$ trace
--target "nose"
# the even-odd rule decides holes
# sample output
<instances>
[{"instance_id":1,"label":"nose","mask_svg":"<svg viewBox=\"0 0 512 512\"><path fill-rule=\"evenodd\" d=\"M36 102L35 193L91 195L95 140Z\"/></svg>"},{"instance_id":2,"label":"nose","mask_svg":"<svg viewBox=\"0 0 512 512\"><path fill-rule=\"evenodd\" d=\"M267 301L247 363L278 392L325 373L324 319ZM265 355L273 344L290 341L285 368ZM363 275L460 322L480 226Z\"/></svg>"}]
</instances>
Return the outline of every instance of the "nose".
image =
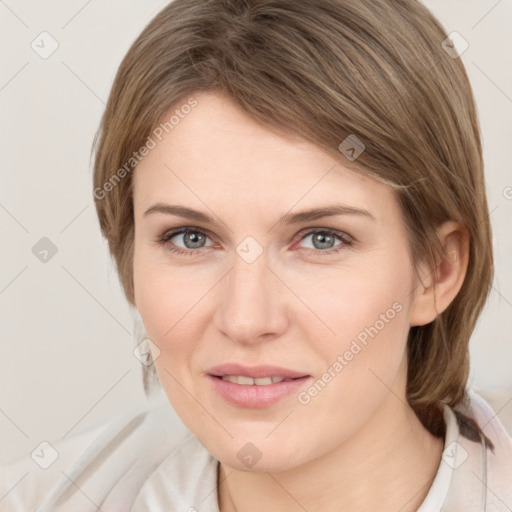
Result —
<instances>
[{"instance_id":1,"label":"nose","mask_svg":"<svg viewBox=\"0 0 512 512\"><path fill-rule=\"evenodd\" d=\"M235 253L232 267L219 284L221 288L220 295L220 304L215 313L214 320L217 328L228 338L236 342L249 345L266 340L271 340L282 336L288 327L289 319L285 301L287 296L285 286L269 266L265 251L254 261L249 263Z\"/></svg>"}]
</instances>

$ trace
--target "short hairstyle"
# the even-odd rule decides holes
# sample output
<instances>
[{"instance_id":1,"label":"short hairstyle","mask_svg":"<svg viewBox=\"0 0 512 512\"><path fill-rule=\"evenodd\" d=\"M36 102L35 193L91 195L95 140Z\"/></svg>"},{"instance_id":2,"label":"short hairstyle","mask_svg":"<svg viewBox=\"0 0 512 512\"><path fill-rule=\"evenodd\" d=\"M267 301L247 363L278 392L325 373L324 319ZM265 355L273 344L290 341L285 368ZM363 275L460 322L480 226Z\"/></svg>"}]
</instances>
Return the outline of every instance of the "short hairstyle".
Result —
<instances>
[{"instance_id":1,"label":"short hairstyle","mask_svg":"<svg viewBox=\"0 0 512 512\"><path fill-rule=\"evenodd\" d=\"M413 263L427 262L433 270L443 251L434 230L446 220L458 221L469 234L469 262L462 288L450 305L429 324L410 328L407 344L408 369L407 400L425 427L438 436L442 432L439 401L455 406L465 399L469 368L469 339L488 295L493 279L492 235L485 189L480 131L472 90L462 61L449 49L452 45L439 21L417 0L173 0L154 17L131 46L118 69L94 143L94 199L101 229L107 240L128 302L134 306L133 256L134 226L132 191L133 170L157 134L171 131L173 122L194 107L193 93L211 90L228 97L255 122L276 133L312 142L349 168L379 180L396 190L407 229L409 248ZM357 159L348 158L339 150L348 136L365 145Z\"/></svg>"}]
</instances>

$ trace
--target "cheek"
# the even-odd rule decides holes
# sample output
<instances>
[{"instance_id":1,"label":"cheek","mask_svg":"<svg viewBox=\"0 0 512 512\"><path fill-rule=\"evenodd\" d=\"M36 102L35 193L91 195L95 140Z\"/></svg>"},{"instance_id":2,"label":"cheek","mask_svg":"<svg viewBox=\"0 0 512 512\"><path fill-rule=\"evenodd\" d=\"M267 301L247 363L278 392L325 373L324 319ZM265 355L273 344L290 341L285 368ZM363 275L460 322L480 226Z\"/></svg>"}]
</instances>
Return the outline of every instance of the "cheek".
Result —
<instances>
[{"instance_id":1,"label":"cheek","mask_svg":"<svg viewBox=\"0 0 512 512\"><path fill-rule=\"evenodd\" d=\"M200 406L204 401L201 396L201 389L198 383L203 378L195 361L200 341L208 324L204 308L208 301L207 291L214 285L216 281L209 282L206 275L193 266L180 268L157 261L152 253L143 249L134 255L134 277L136 306L144 323L146 335L159 349L159 355L153 360L162 387L170 403L180 418L191 431L200 436L203 428L207 426L208 435L211 437L217 426Z\"/></svg>"},{"instance_id":2,"label":"cheek","mask_svg":"<svg viewBox=\"0 0 512 512\"><path fill-rule=\"evenodd\" d=\"M329 405L333 399L347 407L360 408L363 402L371 408L393 384L404 358L409 327L408 314L410 303L410 284L412 273L407 251L393 253L384 258L381 252L373 262L368 261L359 267L327 269L324 275L317 273L314 277L301 281L297 293L314 314L295 315L302 336L312 343L312 349L320 358L324 366L320 371L320 383L303 397L305 404L311 397L324 405L319 410L328 411L333 409Z\"/></svg>"},{"instance_id":3,"label":"cheek","mask_svg":"<svg viewBox=\"0 0 512 512\"><path fill-rule=\"evenodd\" d=\"M174 375L180 374L181 378L187 380L190 367L189 363L201 337L200 332L207 325L203 307L207 302L206 292L213 286L214 282L209 284L208 277L197 267L191 266L187 268L172 266L155 257L155 252L144 248L136 249L134 255L134 270L135 304L144 324L146 335L160 350L159 356L154 362L160 374L164 368Z\"/></svg>"},{"instance_id":4,"label":"cheek","mask_svg":"<svg viewBox=\"0 0 512 512\"><path fill-rule=\"evenodd\" d=\"M316 348L324 347L327 352L347 348L350 341L357 338L363 343L378 331L381 338L385 333L402 332L407 325L406 313L410 300L410 286L412 271L406 249L402 251L378 251L371 258L366 255L356 262L358 255L354 255L346 264L320 266L307 273L284 267L278 270L283 282L293 283L293 292L300 302L290 296L289 303L294 305L293 322L299 324L302 331L308 332L306 339L321 339L322 343Z\"/></svg>"},{"instance_id":5,"label":"cheek","mask_svg":"<svg viewBox=\"0 0 512 512\"><path fill-rule=\"evenodd\" d=\"M162 249L148 247L136 239L134 255L134 286L135 304L144 322L148 337L153 337L157 340L161 340L171 334L174 325L185 312L186 305L194 295L193 282L187 282L189 276L180 269L171 267L158 257Z\"/></svg>"},{"instance_id":6,"label":"cheek","mask_svg":"<svg viewBox=\"0 0 512 512\"><path fill-rule=\"evenodd\" d=\"M162 386L171 404L183 420L188 420L188 410L195 410L192 403L183 389L192 389L193 381L190 364L195 348L194 340L198 339L197 333L192 330L194 323L190 321L194 311L191 307L197 294L187 285L180 272L172 271L157 264L139 254L139 257L134 259L134 277L136 306L144 324L146 335L158 349L158 355L153 352L155 368Z\"/></svg>"}]
</instances>

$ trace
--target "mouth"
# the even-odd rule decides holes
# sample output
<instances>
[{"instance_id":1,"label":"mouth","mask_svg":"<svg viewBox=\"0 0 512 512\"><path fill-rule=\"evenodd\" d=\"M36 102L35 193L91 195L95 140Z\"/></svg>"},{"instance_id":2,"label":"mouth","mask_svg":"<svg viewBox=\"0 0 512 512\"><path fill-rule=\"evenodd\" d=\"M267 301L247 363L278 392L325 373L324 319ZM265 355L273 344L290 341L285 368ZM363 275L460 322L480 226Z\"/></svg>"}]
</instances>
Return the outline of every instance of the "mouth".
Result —
<instances>
[{"instance_id":1,"label":"mouth","mask_svg":"<svg viewBox=\"0 0 512 512\"><path fill-rule=\"evenodd\" d=\"M282 382L287 382L292 381L298 378L287 378L278 376L255 378L243 375L226 375L222 376L212 375L212 376L222 380L241 385L252 386L252 385L261 386L265 386Z\"/></svg>"},{"instance_id":2,"label":"mouth","mask_svg":"<svg viewBox=\"0 0 512 512\"><path fill-rule=\"evenodd\" d=\"M236 383L248 385L266 385L287 380L291 380L304 377L309 375L307 373L298 371L283 367L268 364L255 366L248 366L237 363L228 363L215 366L209 369L207 373L212 376L225 379L236 378Z\"/></svg>"},{"instance_id":3,"label":"mouth","mask_svg":"<svg viewBox=\"0 0 512 512\"><path fill-rule=\"evenodd\" d=\"M269 365L265 365L254 367L243 366L238 364L225 364L209 369L207 376L216 394L232 405L245 408L265 408L296 393L311 379L311 375L286 368Z\"/></svg>"}]
</instances>

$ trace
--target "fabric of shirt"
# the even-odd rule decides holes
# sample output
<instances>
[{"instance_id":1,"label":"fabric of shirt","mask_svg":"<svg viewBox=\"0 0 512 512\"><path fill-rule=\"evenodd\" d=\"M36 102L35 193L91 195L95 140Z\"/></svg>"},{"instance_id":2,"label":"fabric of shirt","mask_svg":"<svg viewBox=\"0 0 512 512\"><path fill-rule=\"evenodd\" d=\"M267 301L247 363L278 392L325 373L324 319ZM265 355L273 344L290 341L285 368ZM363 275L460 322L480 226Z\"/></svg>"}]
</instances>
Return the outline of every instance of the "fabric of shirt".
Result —
<instances>
[{"instance_id":1,"label":"fabric of shirt","mask_svg":"<svg viewBox=\"0 0 512 512\"><path fill-rule=\"evenodd\" d=\"M217 493L217 478L219 462L179 420L168 401L164 399L153 402L139 402L116 418L93 426L81 432L40 447L37 451L0 468L0 512L219 512ZM471 390L467 404L456 408L476 420L495 447L494 453L481 442L472 441L462 435L453 409L445 405L443 411L446 428L442 458L432 485L418 512L512 512L512 438L487 402Z\"/></svg>"}]
</instances>

